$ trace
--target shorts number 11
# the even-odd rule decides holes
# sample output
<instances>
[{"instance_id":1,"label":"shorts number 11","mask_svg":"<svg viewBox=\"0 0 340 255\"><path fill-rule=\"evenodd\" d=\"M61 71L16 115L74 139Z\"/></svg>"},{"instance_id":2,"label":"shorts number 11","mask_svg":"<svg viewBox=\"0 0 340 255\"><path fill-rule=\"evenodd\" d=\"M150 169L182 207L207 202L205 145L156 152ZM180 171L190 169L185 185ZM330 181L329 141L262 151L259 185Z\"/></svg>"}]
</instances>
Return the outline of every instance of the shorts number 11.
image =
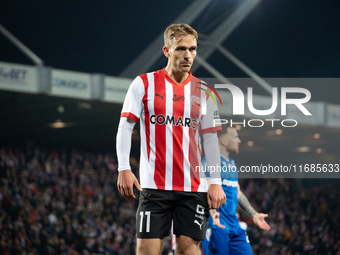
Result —
<instances>
[{"instance_id":1,"label":"shorts number 11","mask_svg":"<svg viewBox=\"0 0 340 255\"><path fill-rule=\"evenodd\" d=\"M151 212L149 211L145 211L145 216L147 217L146 226L146 232L150 232L150 218ZM142 232L143 224L143 219L144 213L142 210L140 213L141 220L140 218L140 227L139 232Z\"/></svg>"}]
</instances>

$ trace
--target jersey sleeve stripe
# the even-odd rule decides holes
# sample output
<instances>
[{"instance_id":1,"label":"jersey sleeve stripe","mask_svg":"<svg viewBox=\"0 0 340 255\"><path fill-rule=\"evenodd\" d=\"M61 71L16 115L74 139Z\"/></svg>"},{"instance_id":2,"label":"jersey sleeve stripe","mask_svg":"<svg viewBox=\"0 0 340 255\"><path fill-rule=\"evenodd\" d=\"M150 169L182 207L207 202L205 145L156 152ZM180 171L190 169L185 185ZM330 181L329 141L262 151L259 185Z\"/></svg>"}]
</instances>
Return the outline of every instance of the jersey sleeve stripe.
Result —
<instances>
[{"instance_id":1,"label":"jersey sleeve stripe","mask_svg":"<svg viewBox=\"0 0 340 255\"><path fill-rule=\"evenodd\" d=\"M212 132L218 132L222 130L221 126L217 126L215 127L207 128L201 131L202 134L204 134Z\"/></svg>"},{"instance_id":2,"label":"jersey sleeve stripe","mask_svg":"<svg viewBox=\"0 0 340 255\"><path fill-rule=\"evenodd\" d=\"M121 117L131 117L129 118L133 119L134 122L137 122L138 121L138 117L137 117L133 114L129 112L123 112L122 114L121 112Z\"/></svg>"}]
</instances>

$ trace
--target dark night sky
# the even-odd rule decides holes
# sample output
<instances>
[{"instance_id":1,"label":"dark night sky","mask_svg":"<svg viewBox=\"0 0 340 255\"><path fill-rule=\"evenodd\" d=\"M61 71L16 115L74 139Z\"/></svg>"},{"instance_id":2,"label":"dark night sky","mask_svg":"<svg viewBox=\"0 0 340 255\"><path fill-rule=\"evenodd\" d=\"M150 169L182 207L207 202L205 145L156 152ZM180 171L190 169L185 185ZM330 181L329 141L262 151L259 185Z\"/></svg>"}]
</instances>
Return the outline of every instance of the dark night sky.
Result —
<instances>
[{"instance_id":1,"label":"dark night sky","mask_svg":"<svg viewBox=\"0 0 340 255\"><path fill-rule=\"evenodd\" d=\"M108 1L85 1L75 0L71 1L13 0L1 0L0 5L0 23L12 33L41 58L47 65L55 68L94 73L98 72L118 76L128 64L172 22L192 1ZM319 0L263 0L230 36L226 40L223 44L226 48L262 77L340 77L340 2L336 0L323 1ZM0 35L0 61L31 64L30 60ZM207 60L227 77L246 77L244 73L216 52ZM340 104L337 96L340 92L335 86L326 88L311 87L312 101L320 100ZM213 1L214 8L224 9L225 5L222 0ZM194 75L207 78L207 73L201 67ZM206 32L203 27L197 27L198 32ZM242 0L230 0L229 2L237 2Z\"/></svg>"}]
</instances>

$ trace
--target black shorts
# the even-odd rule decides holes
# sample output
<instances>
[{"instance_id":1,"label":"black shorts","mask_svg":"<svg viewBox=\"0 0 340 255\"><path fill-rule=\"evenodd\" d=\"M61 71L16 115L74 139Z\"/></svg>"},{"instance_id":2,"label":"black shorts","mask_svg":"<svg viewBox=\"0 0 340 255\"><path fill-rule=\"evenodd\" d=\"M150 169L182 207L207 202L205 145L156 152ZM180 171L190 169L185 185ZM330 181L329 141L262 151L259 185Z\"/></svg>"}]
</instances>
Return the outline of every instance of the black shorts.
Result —
<instances>
[{"instance_id":1,"label":"black shorts","mask_svg":"<svg viewBox=\"0 0 340 255\"><path fill-rule=\"evenodd\" d=\"M142 189L144 190L140 193L139 204L136 216L136 234L137 238L163 238L169 235L172 221L173 221L174 227L173 231L175 235L183 235L191 237L191 238L203 240L205 236L209 214L206 192L193 192L171 191L167 191L152 189Z\"/></svg>"}]
</instances>

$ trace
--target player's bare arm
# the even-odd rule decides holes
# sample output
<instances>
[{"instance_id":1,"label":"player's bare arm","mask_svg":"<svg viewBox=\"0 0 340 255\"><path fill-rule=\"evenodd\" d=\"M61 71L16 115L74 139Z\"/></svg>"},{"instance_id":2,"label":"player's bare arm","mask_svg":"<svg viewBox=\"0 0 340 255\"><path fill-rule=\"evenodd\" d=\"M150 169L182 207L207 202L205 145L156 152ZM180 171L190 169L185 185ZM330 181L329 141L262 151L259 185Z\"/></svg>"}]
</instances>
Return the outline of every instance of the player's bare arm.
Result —
<instances>
[{"instance_id":1,"label":"player's bare arm","mask_svg":"<svg viewBox=\"0 0 340 255\"><path fill-rule=\"evenodd\" d=\"M212 218L215 225L223 229L226 227L220 223L220 213L215 209L210 209L209 212Z\"/></svg>"},{"instance_id":2,"label":"player's bare arm","mask_svg":"<svg viewBox=\"0 0 340 255\"><path fill-rule=\"evenodd\" d=\"M256 225L260 228L264 230L270 230L270 226L268 224L265 220L266 217L268 217L268 214L259 213L253 208L244 194L240 189L240 187L238 184L238 204L242 210L246 212L253 220Z\"/></svg>"}]
</instances>

